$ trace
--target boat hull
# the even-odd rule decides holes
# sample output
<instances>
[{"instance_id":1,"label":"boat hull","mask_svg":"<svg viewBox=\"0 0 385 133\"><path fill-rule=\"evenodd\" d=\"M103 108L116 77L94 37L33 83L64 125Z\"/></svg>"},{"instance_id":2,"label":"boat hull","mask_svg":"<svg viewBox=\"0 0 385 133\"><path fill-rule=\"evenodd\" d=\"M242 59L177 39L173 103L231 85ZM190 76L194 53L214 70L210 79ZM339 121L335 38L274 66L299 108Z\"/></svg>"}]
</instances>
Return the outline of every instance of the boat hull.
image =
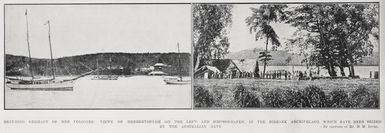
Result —
<instances>
[{"instance_id":1,"label":"boat hull","mask_svg":"<svg viewBox=\"0 0 385 133\"><path fill-rule=\"evenodd\" d=\"M118 80L118 76L115 76L109 75L107 76L95 76L90 79L92 80Z\"/></svg>"},{"instance_id":2,"label":"boat hull","mask_svg":"<svg viewBox=\"0 0 385 133\"><path fill-rule=\"evenodd\" d=\"M164 79L164 81L166 84L175 85L180 85L191 84L191 81L189 80L179 80L175 78L167 78L169 79Z\"/></svg>"},{"instance_id":3,"label":"boat hull","mask_svg":"<svg viewBox=\"0 0 385 133\"><path fill-rule=\"evenodd\" d=\"M50 91L73 91L74 86L73 82L57 82L57 83L39 84L12 84L14 83L7 84L8 87L13 90L33 90Z\"/></svg>"}]
</instances>

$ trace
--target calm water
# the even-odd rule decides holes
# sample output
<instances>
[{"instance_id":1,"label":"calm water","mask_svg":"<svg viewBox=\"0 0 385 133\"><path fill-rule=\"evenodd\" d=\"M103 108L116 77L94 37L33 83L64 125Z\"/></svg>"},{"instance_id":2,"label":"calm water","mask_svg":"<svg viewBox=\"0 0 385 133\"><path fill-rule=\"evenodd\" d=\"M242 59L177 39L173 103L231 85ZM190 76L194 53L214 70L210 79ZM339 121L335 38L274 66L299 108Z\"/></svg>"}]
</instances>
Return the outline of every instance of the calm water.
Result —
<instances>
[{"instance_id":1,"label":"calm water","mask_svg":"<svg viewBox=\"0 0 385 133\"><path fill-rule=\"evenodd\" d=\"M355 66L355 75L359 75L361 79L362 78L369 78L370 76L370 71L378 71L379 71L379 66ZM293 66L267 66L266 69L266 71L271 70L285 70L292 71L293 67ZM295 71L304 71L306 70L306 66L294 66L294 72ZM329 76L329 75L326 69L320 69L320 75L323 76ZM348 68L346 68L344 69L345 75L349 75L349 71ZM340 74L340 69L338 68L334 69L336 70L338 76L342 76ZM259 69L261 73L263 70L263 66L259 66ZM318 69L312 69L315 71ZM372 78L374 74L372 72Z\"/></svg>"},{"instance_id":2,"label":"calm water","mask_svg":"<svg viewBox=\"0 0 385 133\"><path fill-rule=\"evenodd\" d=\"M117 80L90 80L90 77L85 77L77 80L73 91L36 91L14 90L10 90L7 86L5 89L5 102L6 108L86 108L187 108L191 107L191 85L168 85L163 82L163 78L159 76L133 76L131 77L121 77Z\"/></svg>"}]
</instances>

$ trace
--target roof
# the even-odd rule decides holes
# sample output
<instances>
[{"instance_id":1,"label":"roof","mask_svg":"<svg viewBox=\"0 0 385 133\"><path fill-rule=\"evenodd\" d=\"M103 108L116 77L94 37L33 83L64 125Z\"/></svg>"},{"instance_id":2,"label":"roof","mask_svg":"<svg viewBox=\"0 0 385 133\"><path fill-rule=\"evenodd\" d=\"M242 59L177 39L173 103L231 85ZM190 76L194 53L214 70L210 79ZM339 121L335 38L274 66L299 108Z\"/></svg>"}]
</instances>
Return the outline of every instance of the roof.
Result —
<instances>
[{"instance_id":1,"label":"roof","mask_svg":"<svg viewBox=\"0 0 385 133\"><path fill-rule=\"evenodd\" d=\"M197 70L197 72L200 71L210 71L218 73L222 72L220 70L213 66L210 66L206 65L204 66L203 66Z\"/></svg>"},{"instance_id":2,"label":"roof","mask_svg":"<svg viewBox=\"0 0 385 133\"><path fill-rule=\"evenodd\" d=\"M213 72L220 73L220 70L213 66L205 66L207 69Z\"/></svg>"},{"instance_id":3,"label":"roof","mask_svg":"<svg viewBox=\"0 0 385 133\"><path fill-rule=\"evenodd\" d=\"M157 63L153 66L168 66L162 63Z\"/></svg>"},{"instance_id":4,"label":"roof","mask_svg":"<svg viewBox=\"0 0 385 133\"><path fill-rule=\"evenodd\" d=\"M258 65L257 60L258 59L234 59L233 61L235 65L239 68L240 71L253 72L254 72L257 65Z\"/></svg>"},{"instance_id":5,"label":"roof","mask_svg":"<svg viewBox=\"0 0 385 133\"><path fill-rule=\"evenodd\" d=\"M216 59L212 61L212 66L214 66L220 70L222 72L224 72L232 63L236 66L234 67L237 67L231 59Z\"/></svg>"},{"instance_id":6,"label":"roof","mask_svg":"<svg viewBox=\"0 0 385 133\"><path fill-rule=\"evenodd\" d=\"M201 67L193 74L196 75L203 74L204 73L210 71L208 72L221 73L221 71L215 67L213 66L211 66L206 65Z\"/></svg>"}]
</instances>

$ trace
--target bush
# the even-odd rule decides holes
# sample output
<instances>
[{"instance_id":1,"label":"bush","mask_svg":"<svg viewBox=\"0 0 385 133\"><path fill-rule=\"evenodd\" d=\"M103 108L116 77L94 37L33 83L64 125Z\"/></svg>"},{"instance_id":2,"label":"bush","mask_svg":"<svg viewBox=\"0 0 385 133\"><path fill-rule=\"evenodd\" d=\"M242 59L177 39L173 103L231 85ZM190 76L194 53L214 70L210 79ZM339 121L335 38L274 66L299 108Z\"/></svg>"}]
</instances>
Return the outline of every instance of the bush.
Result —
<instances>
[{"instance_id":1,"label":"bush","mask_svg":"<svg viewBox=\"0 0 385 133\"><path fill-rule=\"evenodd\" d=\"M210 93L209 91L201 87L193 87L195 88L194 91L194 106L197 107L212 107L214 104L214 98Z\"/></svg>"},{"instance_id":2,"label":"bush","mask_svg":"<svg viewBox=\"0 0 385 133\"><path fill-rule=\"evenodd\" d=\"M272 107L274 108L279 107L277 108L282 107L283 107L286 101L285 100L283 95L283 91L282 90L277 88L277 89L272 90L263 92L262 94L262 98L264 103L264 106L268 107Z\"/></svg>"},{"instance_id":3,"label":"bush","mask_svg":"<svg viewBox=\"0 0 385 133\"><path fill-rule=\"evenodd\" d=\"M350 99L348 93L346 91L337 89L338 90L334 90L329 94L328 107L337 108L350 108L351 106Z\"/></svg>"},{"instance_id":4,"label":"bush","mask_svg":"<svg viewBox=\"0 0 385 133\"><path fill-rule=\"evenodd\" d=\"M292 89L288 89L283 92L284 100L285 100L284 107L287 108L297 108L302 107L303 99L302 99L303 97L303 93L302 95L301 91L296 90Z\"/></svg>"},{"instance_id":5,"label":"bush","mask_svg":"<svg viewBox=\"0 0 385 133\"><path fill-rule=\"evenodd\" d=\"M326 101L327 103L325 92L324 92L319 88L316 86L315 86L312 85L305 88L302 93L303 94L302 99L304 100L300 102L302 102L302 107L317 108L327 107L326 106Z\"/></svg>"},{"instance_id":6,"label":"bush","mask_svg":"<svg viewBox=\"0 0 385 133\"><path fill-rule=\"evenodd\" d=\"M260 90L260 88L251 87L247 88L241 84L237 84L233 90L227 90L227 88L213 88L213 92L201 87L194 87L194 107L218 107L243 108L252 107L283 108L379 108L379 90L369 90L363 85L361 85L350 93L341 89L337 89L333 90L329 93L325 93L322 88L313 85L304 88L303 90L294 88L280 88L268 90Z\"/></svg>"},{"instance_id":7,"label":"bush","mask_svg":"<svg viewBox=\"0 0 385 133\"><path fill-rule=\"evenodd\" d=\"M224 100L222 99L223 97L223 91L219 90L221 89L215 89L215 87L212 95L214 102L214 106L218 107L222 107L226 105L224 105Z\"/></svg>"},{"instance_id":8,"label":"bush","mask_svg":"<svg viewBox=\"0 0 385 133\"><path fill-rule=\"evenodd\" d=\"M359 89L354 90L351 94L351 102L353 107L356 108L379 108L379 97L378 92L375 91L371 92L363 85L361 85L357 88Z\"/></svg>"},{"instance_id":9,"label":"bush","mask_svg":"<svg viewBox=\"0 0 385 133\"><path fill-rule=\"evenodd\" d=\"M234 102L240 107L260 107L261 103L257 96L246 89L242 84L239 84L235 87L234 92Z\"/></svg>"}]
</instances>

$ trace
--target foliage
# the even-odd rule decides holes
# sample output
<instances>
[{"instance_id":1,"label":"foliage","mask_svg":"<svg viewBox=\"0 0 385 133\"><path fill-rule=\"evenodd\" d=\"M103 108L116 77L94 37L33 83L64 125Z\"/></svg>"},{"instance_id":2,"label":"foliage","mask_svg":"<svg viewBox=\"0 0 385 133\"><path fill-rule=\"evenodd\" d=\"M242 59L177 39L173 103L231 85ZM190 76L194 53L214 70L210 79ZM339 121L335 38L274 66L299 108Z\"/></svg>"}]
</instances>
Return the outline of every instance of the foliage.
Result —
<instances>
[{"instance_id":1,"label":"foliage","mask_svg":"<svg viewBox=\"0 0 385 133\"><path fill-rule=\"evenodd\" d=\"M277 89L266 91L262 93L262 98L264 102L264 106L269 107L277 108L278 107L284 107L286 100L285 102L285 97L283 95L283 90L277 88Z\"/></svg>"},{"instance_id":2,"label":"foliage","mask_svg":"<svg viewBox=\"0 0 385 133\"><path fill-rule=\"evenodd\" d=\"M305 63L306 66L319 66L317 62L319 61L315 58L316 59L311 59L313 53L314 51L315 53L313 44L317 43L318 38L310 33L302 30L298 30L292 35L296 37L289 39L285 42L286 46L287 49L295 53L298 53L299 55L304 57L301 62L301 63Z\"/></svg>"},{"instance_id":3,"label":"foliage","mask_svg":"<svg viewBox=\"0 0 385 133\"><path fill-rule=\"evenodd\" d=\"M278 22L284 20L285 20L286 17L284 13L284 9L288 7L285 5L272 5L268 4L270 5L262 5L258 8L250 8L253 14L245 19L247 26L249 26L250 33L256 32L255 33L255 40L257 41L261 39L266 38L266 47L265 52L260 52L260 57L259 55L260 60L264 62L264 66L263 75L265 75L266 67L269 60L271 60L271 56L268 52L268 48L269 40L271 40L272 48L274 50L276 50L276 47L280 46L279 38L272 26L269 24L272 22Z\"/></svg>"},{"instance_id":4,"label":"foliage","mask_svg":"<svg viewBox=\"0 0 385 133\"><path fill-rule=\"evenodd\" d=\"M306 87L302 93L303 95L303 102L302 107L317 108L327 107L326 106L327 101L326 97L325 92L321 90L322 89L316 86L308 86L310 87Z\"/></svg>"},{"instance_id":5,"label":"foliage","mask_svg":"<svg viewBox=\"0 0 385 133\"><path fill-rule=\"evenodd\" d=\"M263 62L267 62L273 59L272 58L271 54L269 54L269 51L262 51L261 53L260 51L260 56L257 58L261 59L259 60Z\"/></svg>"},{"instance_id":6,"label":"foliage","mask_svg":"<svg viewBox=\"0 0 385 133\"><path fill-rule=\"evenodd\" d=\"M298 31L294 34L296 38L287 40L289 45L297 45L303 54L305 50L310 48L305 54L311 53L310 57L306 55L306 62L319 66L323 66L327 69L330 76L336 76L336 71L334 70L337 65L342 71L344 67L349 67L350 73L353 78L354 74L354 64L361 61L364 56L371 54L373 47L373 45L369 38L370 33L375 37L377 33L373 30L378 28L378 5L374 4L302 4L289 11L285 12L288 16L286 23L290 23L292 26L297 27Z\"/></svg>"},{"instance_id":7,"label":"foliage","mask_svg":"<svg viewBox=\"0 0 385 133\"><path fill-rule=\"evenodd\" d=\"M215 101L215 108L234 108L245 107L241 101L245 95L249 95L247 99L256 99L254 100L244 100L247 101L254 101L255 103L259 103L260 106L253 106L251 107L263 108L311 108L311 105L322 105L324 102L324 107L318 106L313 106L313 108L335 109L336 108L353 108L368 109L379 108L380 81L377 79L365 79L333 80L323 79L308 81L279 80L243 79L194 79L194 88L200 87L204 89L209 90L217 101ZM269 98L263 98L263 95L271 97ZM269 105L279 105L278 107L274 107ZM284 100L284 104L279 103Z\"/></svg>"},{"instance_id":8,"label":"foliage","mask_svg":"<svg viewBox=\"0 0 385 133\"><path fill-rule=\"evenodd\" d=\"M302 107L303 100L303 96L301 92L301 91L294 89L287 89L285 90L284 90L282 95L283 95L285 101L283 106L281 107L286 108L298 108Z\"/></svg>"},{"instance_id":9,"label":"foliage","mask_svg":"<svg viewBox=\"0 0 385 133\"><path fill-rule=\"evenodd\" d=\"M260 107L261 105L261 103L256 95L254 95L251 91L246 89L242 84L239 84L235 87L234 92L234 100L236 104L240 107Z\"/></svg>"},{"instance_id":10,"label":"foliage","mask_svg":"<svg viewBox=\"0 0 385 133\"><path fill-rule=\"evenodd\" d=\"M379 106L379 92L371 92L364 86L361 85L357 88L359 89L354 90L351 94L351 103L354 108L378 108Z\"/></svg>"},{"instance_id":11,"label":"foliage","mask_svg":"<svg viewBox=\"0 0 385 133\"><path fill-rule=\"evenodd\" d=\"M168 73L171 75L176 75L178 74L176 70L178 65L178 56L179 54L181 59L182 75L189 75L190 70L190 54L186 53L100 53L96 54L90 54L58 58L54 59L55 73L58 75L77 75L82 74L98 67L99 69L103 70L101 74L131 75L134 74L147 74L137 69L144 68L148 68L156 63L160 60L164 63L172 66L170 71L166 73ZM23 56L6 55L6 76L29 76L30 74L28 67L28 58ZM51 75L49 59L42 59L32 58L32 67L34 75L46 76ZM113 68L113 70L108 70L109 66ZM118 67L122 67L123 69L118 69Z\"/></svg>"},{"instance_id":12,"label":"foliage","mask_svg":"<svg viewBox=\"0 0 385 133\"><path fill-rule=\"evenodd\" d=\"M209 64L211 59L216 58L220 58L224 55L228 53L229 44L227 36L226 28L230 26L232 22L231 20L232 14L231 10L234 6L225 4L221 5L222 4L194 4L193 7L193 34L194 38L193 42L194 54L193 58L194 60L194 70L197 70L200 65L205 64Z\"/></svg>"},{"instance_id":13,"label":"foliage","mask_svg":"<svg viewBox=\"0 0 385 133\"><path fill-rule=\"evenodd\" d=\"M348 93L346 91L338 89L331 91L329 95L330 98L328 100L328 107L335 108L350 108L351 106L350 99Z\"/></svg>"},{"instance_id":14,"label":"foliage","mask_svg":"<svg viewBox=\"0 0 385 133\"><path fill-rule=\"evenodd\" d=\"M197 107L213 107L214 103L214 98L210 93L208 90L202 88L202 87L198 87L194 89L194 106Z\"/></svg>"},{"instance_id":15,"label":"foliage","mask_svg":"<svg viewBox=\"0 0 385 133\"><path fill-rule=\"evenodd\" d=\"M312 85L308 86L303 89L293 88L285 88L263 89L259 87L246 87L240 83L231 88L231 94L226 93L225 90L218 91L214 91L214 93L209 92L207 87L196 86L194 90L194 95L195 107L210 107L233 108L247 108L251 107L260 108L362 108L379 108L379 91L371 91L363 85L354 88L350 93L341 89L334 89L329 92L322 88ZM233 101L231 102L236 104L227 103ZM199 97L196 95L202 95ZM227 101L229 99L232 101Z\"/></svg>"}]
</instances>

